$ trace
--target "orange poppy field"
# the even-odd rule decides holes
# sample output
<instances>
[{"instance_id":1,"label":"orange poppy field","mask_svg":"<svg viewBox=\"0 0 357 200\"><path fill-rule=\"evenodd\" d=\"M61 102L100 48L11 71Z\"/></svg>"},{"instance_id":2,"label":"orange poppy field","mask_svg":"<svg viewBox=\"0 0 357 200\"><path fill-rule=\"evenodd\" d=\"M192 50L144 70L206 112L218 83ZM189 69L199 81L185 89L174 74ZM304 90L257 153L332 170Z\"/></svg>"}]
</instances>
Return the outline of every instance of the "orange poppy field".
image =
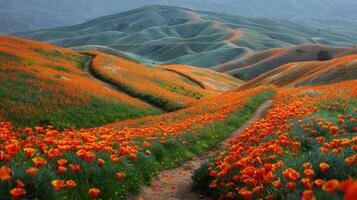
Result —
<instances>
[{"instance_id":1,"label":"orange poppy field","mask_svg":"<svg viewBox=\"0 0 357 200\"><path fill-rule=\"evenodd\" d=\"M323 62L302 62L301 66L290 64L276 68L274 72L283 77L293 74L295 78L291 85L281 82L269 82L273 77L259 83L245 82L225 74L206 69L180 65L167 65L151 67L122 58L97 51L77 51L10 36L0 36L0 82L0 199L141 199L141 188L150 184L152 179L163 170L177 167L184 161L203 154L221 143L252 117L261 105L271 100L273 105L256 121L228 141L228 145L214 155L209 160L194 171L192 178L192 189L210 199L301 199L305 200L322 199L339 199L354 200L357 196L357 134L357 82L354 78L354 68L348 66L356 60L354 55ZM322 75L340 74L344 74L343 80L337 78L314 86L291 87ZM316 67L312 74L290 72L300 67L306 70L312 65ZM256 79L270 75L264 73Z\"/></svg>"}]
</instances>

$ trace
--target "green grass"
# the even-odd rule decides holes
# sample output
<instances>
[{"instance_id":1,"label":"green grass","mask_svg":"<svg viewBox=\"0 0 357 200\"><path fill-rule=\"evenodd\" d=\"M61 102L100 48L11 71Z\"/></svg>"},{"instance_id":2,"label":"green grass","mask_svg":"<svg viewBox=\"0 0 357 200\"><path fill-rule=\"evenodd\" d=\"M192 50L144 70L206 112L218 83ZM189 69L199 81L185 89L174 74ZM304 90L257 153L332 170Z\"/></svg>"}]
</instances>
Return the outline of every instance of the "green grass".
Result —
<instances>
[{"instance_id":1,"label":"green grass","mask_svg":"<svg viewBox=\"0 0 357 200\"><path fill-rule=\"evenodd\" d=\"M203 153L209 148L225 139L229 133L240 126L251 117L259 106L274 95L274 91L268 90L259 93L251 98L239 111L230 114L224 122L215 122L204 125L203 129L196 127L200 137L195 137L192 132L178 138L174 142L170 142L170 137L164 145L158 142L150 146L151 155L148 156L139 152L137 159L133 160L127 158L121 161L117 164L111 164L108 154L99 151L93 161L100 157L105 160L106 164L100 168L94 164L90 164L86 161L81 159L73 153L67 153L63 157L67 158L70 163L77 163L81 165L81 171L76 175L69 171L61 175L54 174L56 166L56 159L51 161L45 166L41 167L38 175L33 180L23 171L33 165L25 156L23 152L18 154L9 165L15 169L13 181L19 179L24 180L27 184L25 189L28 191L28 198L43 199L78 199L89 200L90 198L87 194L88 188L97 187L102 190L97 199L126 199L130 196L137 194L142 186L150 183L151 178L164 169L176 167L181 162L195 155L199 155ZM56 177L65 180L72 179L77 182L77 187L71 190L65 189L58 192L54 191L52 186L47 184ZM8 196L8 190L16 184L15 182L0 182L0 195L6 199ZM117 172L123 172L127 174L125 178L121 183L114 177ZM188 141L192 139L192 143L182 144L182 140ZM212 136L216 136L212 140Z\"/></svg>"}]
</instances>

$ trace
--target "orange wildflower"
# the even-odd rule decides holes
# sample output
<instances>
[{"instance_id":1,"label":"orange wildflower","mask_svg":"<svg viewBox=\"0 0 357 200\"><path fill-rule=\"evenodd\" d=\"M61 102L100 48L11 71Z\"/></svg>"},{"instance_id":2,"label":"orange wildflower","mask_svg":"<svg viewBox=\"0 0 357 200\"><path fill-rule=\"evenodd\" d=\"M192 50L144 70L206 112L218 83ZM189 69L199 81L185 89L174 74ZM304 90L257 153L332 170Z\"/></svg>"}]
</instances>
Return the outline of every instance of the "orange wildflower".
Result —
<instances>
[{"instance_id":1,"label":"orange wildflower","mask_svg":"<svg viewBox=\"0 0 357 200\"><path fill-rule=\"evenodd\" d=\"M99 166L103 166L105 164L105 160L104 160L100 158L99 157L97 161L98 165Z\"/></svg>"},{"instance_id":2,"label":"orange wildflower","mask_svg":"<svg viewBox=\"0 0 357 200\"><path fill-rule=\"evenodd\" d=\"M319 167L322 172L326 172L328 170L330 166L326 163L320 163Z\"/></svg>"},{"instance_id":3,"label":"orange wildflower","mask_svg":"<svg viewBox=\"0 0 357 200\"><path fill-rule=\"evenodd\" d=\"M305 162L303 165L304 168L307 169L311 168L311 163L309 162Z\"/></svg>"},{"instance_id":4,"label":"orange wildflower","mask_svg":"<svg viewBox=\"0 0 357 200\"><path fill-rule=\"evenodd\" d=\"M35 157L37 158L33 158L32 161L33 161L36 168L38 168L48 163L47 162L45 159L44 159L40 157Z\"/></svg>"},{"instance_id":5,"label":"orange wildflower","mask_svg":"<svg viewBox=\"0 0 357 200\"><path fill-rule=\"evenodd\" d=\"M90 197L95 198L97 197L100 192L100 189L96 188L92 188L88 190L88 193Z\"/></svg>"},{"instance_id":6,"label":"orange wildflower","mask_svg":"<svg viewBox=\"0 0 357 200\"><path fill-rule=\"evenodd\" d=\"M12 179L11 178L11 169L7 166L2 166L0 169L0 180L4 181Z\"/></svg>"},{"instance_id":7,"label":"orange wildflower","mask_svg":"<svg viewBox=\"0 0 357 200\"><path fill-rule=\"evenodd\" d=\"M65 173L67 170L67 168L63 166L59 166L57 169L57 172L59 175Z\"/></svg>"},{"instance_id":8,"label":"orange wildflower","mask_svg":"<svg viewBox=\"0 0 357 200\"><path fill-rule=\"evenodd\" d=\"M322 185L322 189L327 192L334 194L336 189L339 187L339 181L335 179L333 179L328 181Z\"/></svg>"},{"instance_id":9,"label":"orange wildflower","mask_svg":"<svg viewBox=\"0 0 357 200\"><path fill-rule=\"evenodd\" d=\"M286 186L290 192L294 192L295 191L296 183L294 182L288 182L286 185Z\"/></svg>"},{"instance_id":10,"label":"orange wildflower","mask_svg":"<svg viewBox=\"0 0 357 200\"><path fill-rule=\"evenodd\" d=\"M17 188L15 188L11 190L10 189L10 194L14 197L18 197L22 196L26 194L26 190L25 189L16 187Z\"/></svg>"},{"instance_id":11,"label":"orange wildflower","mask_svg":"<svg viewBox=\"0 0 357 200\"><path fill-rule=\"evenodd\" d=\"M52 186L56 189L55 190L59 191L60 190L65 186L65 182L62 180L54 180L51 182Z\"/></svg>"},{"instance_id":12,"label":"orange wildflower","mask_svg":"<svg viewBox=\"0 0 357 200\"><path fill-rule=\"evenodd\" d=\"M315 185L320 188L324 183L325 182L321 179L316 179L314 182Z\"/></svg>"},{"instance_id":13,"label":"orange wildflower","mask_svg":"<svg viewBox=\"0 0 357 200\"><path fill-rule=\"evenodd\" d=\"M33 156L36 152L37 151L33 148L25 148L23 149L26 154L29 158L33 157Z\"/></svg>"},{"instance_id":14,"label":"orange wildflower","mask_svg":"<svg viewBox=\"0 0 357 200\"><path fill-rule=\"evenodd\" d=\"M57 162L57 166L61 166L65 165L68 161L65 159L59 159Z\"/></svg>"},{"instance_id":15,"label":"orange wildflower","mask_svg":"<svg viewBox=\"0 0 357 200\"><path fill-rule=\"evenodd\" d=\"M253 193L250 191L244 188L245 189L241 189L238 193L239 195L243 197L244 200L250 200L252 197Z\"/></svg>"},{"instance_id":16,"label":"orange wildflower","mask_svg":"<svg viewBox=\"0 0 357 200\"><path fill-rule=\"evenodd\" d=\"M69 164L68 166L70 167L73 172L79 172L80 169L80 165L78 164Z\"/></svg>"},{"instance_id":17,"label":"orange wildflower","mask_svg":"<svg viewBox=\"0 0 357 200\"><path fill-rule=\"evenodd\" d=\"M118 172L117 175L118 180L121 181L125 178L126 174L121 172Z\"/></svg>"},{"instance_id":18,"label":"orange wildflower","mask_svg":"<svg viewBox=\"0 0 357 200\"><path fill-rule=\"evenodd\" d=\"M357 196L357 181L353 181L355 182L349 186L346 190L344 197L344 200L355 200Z\"/></svg>"},{"instance_id":19,"label":"orange wildflower","mask_svg":"<svg viewBox=\"0 0 357 200\"><path fill-rule=\"evenodd\" d=\"M287 168L289 169L284 170L283 174L286 179L287 177L287 179L295 181L296 180L300 177L300 174L293 169L291 168Z\"/></svg>"},{"instance_id":20,"label":"orange wildflower","mask_svg":"<svg viewBox=\"0 0 357 200\"><path fill-rule=\"evenodd\" d=\"M38 171L38 168L32 167L34 168L30 168L26 170L26 173L32 177L36 175Z\"/></svg>"},{"instance_id":21,"label":"orange wildflower","mask_svg":"<svg viewBox=\"0 0 357 200\"><path fill-rule=\"evenodd\" d=\"M17 188L24 188L25 186L24 182L20 180L17 180L16 182Z\"/></svg>"},{"instance_id":22,"label":"orange wildflower","mask_svg":"<svg viewBox=\"0 0 357 200\"><path fill-rule=\"evenodd\" d=\"M304 172L305 176L309 178L310 178L316 173L311 169L305 169Z\"/></svg>"},{"instance_id":23,"label":"orange wildflower","mask_svg":"<svg viewBox=\"0 0 357 200\"><path fill-rule=\"evenodd\" d=\"M67 180L66 183L67 188L69 188L69 189L73 188L77 185L75 181L71 180Z\"/></svg>"},{"instance_id":24,"label":"orange wildflower","mask_svg":"<svg viewBox=\"0 0 357 200\"><path fill-rule=\"evenodd\" d=\"M313 196L313 191L311 190L307 190L303 192L302 195L302 200L311 200L315 199Z\"/></svg>"},{"instance_id":25,"label":"orange wildflower","mask_svg":"<svg viewBox=\"0 0 357 200\"><path fill-rule=\"evenodd\" d=\"M353 165L355 164L357 157L356 155L352 155L354 156L347 157L345 160L346 163L352 166Z\"/></svg>"}]
</instances>

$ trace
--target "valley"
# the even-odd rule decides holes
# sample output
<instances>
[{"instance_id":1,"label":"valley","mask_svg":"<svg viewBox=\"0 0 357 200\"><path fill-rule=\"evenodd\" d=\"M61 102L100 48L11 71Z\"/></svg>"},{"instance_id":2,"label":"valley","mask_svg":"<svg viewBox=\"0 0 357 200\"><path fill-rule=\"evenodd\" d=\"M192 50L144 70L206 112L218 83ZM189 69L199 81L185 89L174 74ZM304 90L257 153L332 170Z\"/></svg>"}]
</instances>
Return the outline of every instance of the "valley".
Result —
<instances>
[{"instance_id":1,"label":"valley","mask_svg":"<svg viewBox=\"0 0 357 200\"><path fill-rule=\"evenodd\" d=\"M314 200L318 199L355 200L357 196L357 37L344 31L318 31L302 23L270 18L245 17L232 14L161 5L150 5L89 20L75 25L53 28L48 26L44 29L0 35L0 199L51 199L55 200L72 199L128 199L132 200L179 199L243 199L291 199ZM67 22L66 18L56 18L58 24Z\"/></svg>"}]
</instances>

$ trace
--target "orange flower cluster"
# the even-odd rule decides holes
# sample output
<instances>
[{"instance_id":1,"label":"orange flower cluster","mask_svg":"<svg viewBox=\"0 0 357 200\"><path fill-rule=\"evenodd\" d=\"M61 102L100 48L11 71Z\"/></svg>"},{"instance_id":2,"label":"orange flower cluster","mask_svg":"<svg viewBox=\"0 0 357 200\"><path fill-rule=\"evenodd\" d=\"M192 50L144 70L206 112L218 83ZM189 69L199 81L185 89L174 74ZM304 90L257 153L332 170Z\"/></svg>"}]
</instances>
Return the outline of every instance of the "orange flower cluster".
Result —
<instances>
[{"instance_id":1,"label":"orange flower cluster","mask_svg":"<svg viewBox=\"0 0 357 200\"><path fill-rule=\"evenodd\" d=\"M17 166L12 164L16 162L20 157L22 162L30 163L30 167L25 170L27 177L30 182L35 180L41 170L51 170L56 177L50 183L56 191L70 190L76 187L80 173L89 168L106 171L109 165L114 166L124 162L136 161L139 153L146 156L152 156L150 150L154 142L167 143L178 141L185 146L193 145L192 141L185 139L187 135L209 123L219 121L225 120L230 113L239 111L254 95L272 88L268 87L263 87L245 91L228 93L221 96L199 101L192 107L160 116L145 117L142 119L126 121L104 127L77 130L73 129L68 129L60 131L51 126L44 128L40 127L19 129L20 130L14 131L11 123L4 122L0 123L0 162L4 163L0 170L0 177L2 181L12 181L13 173ZM127 175L124 171L117 171L112 177L116 177L116 181L121 183L126 181ZM99 185L98 188L88 188L88 195L94 198L100 193ZM27 193L21 189L15 188L13 192L16 195L24 195ZM199 139L200 135L196 132L194 135Z\"/></svg>"},{"instance_id":2,"label":"orange flower cluster","mask_svg":"<svg viewBox=\"0 0 357 200\"><path fill-rule=\"evenodd\" d=\"M355 101L357 94L357 81L349 81L331 85L299 88L295 89L280 89L274 100L274 107L268 111L267 116L254 123L251 127L247 128L235 138L230 141L227 150L218 154L209 164L210 176L214 179L209 186L220 192L221 198L234 199L240 197L244 199L261 198L272 199L284 196L288 193L294 193L298 187L303 187L307 190L295 194L304 200L315 199L313 190L321 190L334 194L339 190L340 180L316 179L316 177L324 177L331 172L330 169L334 163L321 162L316 164L313 160L308 160L301 166L293 166L294 160L310 159L302 154L305 150L307 143L314 143L321 146L321 151L319 156L323 157L325 153L332 152L336 157L343 153L348 155L344 162L353 168L357 157L357 150L356 123L357 109L352 110L352 114L344 116L340 115L336 123L322 118L316 118L310 115L319 113L321 108L332 111L349 109L348 101ZM350 189L346 199L353 199L350 194L356 195ZM302 135L297 135L297 127L301 129ZM353 188L353 184L349 184L348 188Z\"/></svg>"}]
</instances>

